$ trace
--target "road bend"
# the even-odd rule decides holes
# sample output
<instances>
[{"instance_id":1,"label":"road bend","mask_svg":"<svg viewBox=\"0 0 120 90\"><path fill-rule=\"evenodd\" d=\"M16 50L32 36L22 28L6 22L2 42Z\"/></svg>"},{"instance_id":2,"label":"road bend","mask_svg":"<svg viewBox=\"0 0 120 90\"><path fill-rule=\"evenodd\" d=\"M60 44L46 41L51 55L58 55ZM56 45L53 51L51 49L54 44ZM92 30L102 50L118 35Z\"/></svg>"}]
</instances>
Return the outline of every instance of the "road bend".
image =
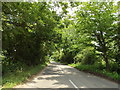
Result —
<instances>
[{"instance_id":1,"label":"road bend","mask_svg":"<svg viewBox=\"0 0 120 90\"><path fill-rule=\"evenodd\" d=\"M59 63L55 62L50 62L52 63L48 65L40 74L35 77L34 78L34 79L22 85L19 85L14 88L76 88L76 90L79 88L118 88L118 84L113 82L97 76L87 73L85 73L74 68L67 65L63 65Z\"/></svg>"}]
</instances>

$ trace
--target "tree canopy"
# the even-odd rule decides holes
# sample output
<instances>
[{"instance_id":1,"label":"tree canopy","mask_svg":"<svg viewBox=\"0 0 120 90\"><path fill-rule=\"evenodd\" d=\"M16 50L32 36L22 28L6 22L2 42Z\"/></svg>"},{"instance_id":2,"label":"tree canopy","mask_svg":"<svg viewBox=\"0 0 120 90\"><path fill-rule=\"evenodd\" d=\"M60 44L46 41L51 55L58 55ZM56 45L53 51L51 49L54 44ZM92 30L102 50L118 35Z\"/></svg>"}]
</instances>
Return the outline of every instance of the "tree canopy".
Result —
<instances>
[{"instance_id":1,"label":"tree canopy","mask_svg":"<svg viewBox=\"0 0 120 90\"><path fill-rule=\"evenodd\" d=\"M24 64L30 66L39 65L37 64L44 63L50 60L50 58L63 62L68 63L80 63L89 65L105 63L105 69L110 71L114 71L118 72L120 69L119 64L120 66L120 30L119 19L118 8L120 7L113 2L53 2L55 3L49 2L3 2L2 13L2 18L3 38L2 40L3 44L3 48L2 53L4 57L2 61L3 65L3 73L7 73L8 68L9 69L13 70L13 68L21 67ZM71 8L75 8L74 15L69 14Z\"/></svg>"}]
</instances>

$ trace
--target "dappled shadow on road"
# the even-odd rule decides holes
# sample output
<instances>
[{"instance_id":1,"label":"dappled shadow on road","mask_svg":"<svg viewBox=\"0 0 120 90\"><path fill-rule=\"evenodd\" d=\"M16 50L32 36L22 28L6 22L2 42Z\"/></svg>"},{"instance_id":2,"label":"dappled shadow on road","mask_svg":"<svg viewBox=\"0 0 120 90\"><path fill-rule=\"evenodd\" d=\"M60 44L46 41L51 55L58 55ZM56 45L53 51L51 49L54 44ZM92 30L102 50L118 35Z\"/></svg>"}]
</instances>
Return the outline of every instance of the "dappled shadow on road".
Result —
<instances>
[{"instance_id":1,"label":"dappled shadow on road","mask_svg":"<svg viewBox=\"0 0 120 90\"><path fill-rule=\"evenodd\" d=\"M28 87L37 88L75 88L74 84L75 85L77 86L75 87L82 88L113 88L116 86L110 83L111 82L106 82L106 80L98 78L95 76L87 73L81 72L76 69L66 65L62 65L57 63L52 63L46 68L45 69L45 70L33 80L28 83L27 82Z\"/></svg>"},{"instance_id":2,"label":"dappled shadow on road","mask_svg":"<svg viewBox=\"0 0 120 90\"><path fill-rule=\"evenodd\" d=\"M67 77L64 72L60 69L59 65L55 63L54 65L53 63L47 67L43 72L42 75L40 75L37 79L41 81L45 80L47 83L51 84L52 88L74 88L69 81Z\"/></svg>"},{"instance_id":3,"label":"dappled shadow on road","mask_svg":"<svg viewBox=\"0 0 120 90\"><path fill-rule=\"evenodd\" d=\"M79 76L77 76L79 71L76 70L76 72L74 69L72 73L71 69L73 68L69 67L63 67L64 69L63 71L62 66L63 65L57 65L57 66L53 64L52 63L52 67L51 65L47 67L46 71L45 69L41 76L40 76L36 79L41 80L51 81L55 82L51 84L54 85L58 86L59 84L59 86L62 85L66 86L68 88L74 88L74 87L70 82L69 80L73 78L79 79ZM82 85L79 87L84 88L87 86L81 84ZM83 76L83 78L87 76L81 75L81 79ZM59 69L60 67L61 69Z\"/></svg>"},{"instance_id":4,"label":"dappled shadow on road","mask_svg":"<svg viewBox=\"0 0 120 90\"><path fill-rule=\"evenodd\" d=\"M48 66L46 70L43 70L45 71L41 74L44 75L62 75L64 74L60 72L62 71L56 68L58 67L54 65L55 66ZM56 70L53 70L54 69Z\"/></svg>"},{"instance_id":5,"label":"dappled shadow on road","mask_svg":"<svg viewBox=\"0 0 120 90\"><path fill-rule=\"evenodd\" d=\"M61 86L63 85L68 88L74 88L74 87L70 81L68 80L72 80L77 87L82 88L109 88L109 86L113 87L113 88L116 86L111 86L111 83L106 81L105 79L99 78L95 76L88 73L81 72L76 69L66 65L56 64L57 63L52 63L52 64L48 66L41 76L40 76L36 79L41 80L45 80L49 82L49 81L53 81L54 82L50 84L58 86L62 85Z\"/></svg>"}]
</instances>

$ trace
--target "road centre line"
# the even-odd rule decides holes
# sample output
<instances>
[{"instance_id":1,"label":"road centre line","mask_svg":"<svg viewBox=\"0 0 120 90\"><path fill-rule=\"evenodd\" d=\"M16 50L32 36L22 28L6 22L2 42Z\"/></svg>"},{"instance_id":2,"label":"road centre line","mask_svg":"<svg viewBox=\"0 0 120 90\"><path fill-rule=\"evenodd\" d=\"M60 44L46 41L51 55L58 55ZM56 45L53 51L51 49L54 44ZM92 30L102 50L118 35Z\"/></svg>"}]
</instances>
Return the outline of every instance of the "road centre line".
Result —
<instances>
[{"instance_id":1,"label":"road centre line","mask_svg":"<svg viewBox=\"0 0 120 90\"><path fill-rule=\"evenodd\" d=\"M80 89L74 84L72 80L69 79L69 81L74 87L75 88L78 90ZM63 69L62 68L58 66L58 68L62 71L60 72L65 73Z\"/></svg>"},{"instance_id":2,"label":"road centre line","mask_svg":"<svg viewBox=\"0 0 120 90\"><path fill-rule=\"evenodd\" d=\"M72 80L69 80L72 85L78 90L80 89L74 84Z\"/></svg>"},{"instance_id":3,"label":"road centre line","mask_svg":"<svg viewBox=\"0 0 120 90\"><path fill-rule=\"evenodd\" d=\"M73 81L69 79L69 81L74 87L75 88L78 90L80 89L73 83ZM58 66L62 73L64 73L64 70Z\"/></svg>"}]
</instances>

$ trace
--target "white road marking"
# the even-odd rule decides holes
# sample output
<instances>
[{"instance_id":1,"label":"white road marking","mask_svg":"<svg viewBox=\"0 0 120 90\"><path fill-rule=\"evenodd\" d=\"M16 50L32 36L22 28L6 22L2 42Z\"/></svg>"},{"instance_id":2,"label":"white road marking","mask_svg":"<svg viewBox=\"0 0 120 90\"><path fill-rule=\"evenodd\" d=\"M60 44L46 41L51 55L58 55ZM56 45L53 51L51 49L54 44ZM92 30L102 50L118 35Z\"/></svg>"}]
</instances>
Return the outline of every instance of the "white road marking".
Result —
<instances>
[{"instance_id":1,"label":"white road marking","mask_svg":"<svg viewBox=\"0 0 120 90\"><path fill-rule=\"evenodd\" d=\"M77 89L79 90L79 88L74 84L72 80L69 80L72 85Z\"/></svg>"}]
</instances>

